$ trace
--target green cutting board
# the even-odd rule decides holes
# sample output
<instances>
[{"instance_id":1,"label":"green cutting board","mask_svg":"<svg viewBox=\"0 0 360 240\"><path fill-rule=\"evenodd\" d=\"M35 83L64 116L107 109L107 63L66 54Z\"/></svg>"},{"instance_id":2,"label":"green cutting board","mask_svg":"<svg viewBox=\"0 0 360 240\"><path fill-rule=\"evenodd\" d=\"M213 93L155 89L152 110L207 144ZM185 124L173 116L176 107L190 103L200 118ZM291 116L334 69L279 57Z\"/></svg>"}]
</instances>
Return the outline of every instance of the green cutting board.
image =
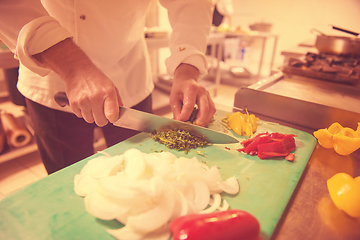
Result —
<instances>
[{"instance_id":1,"label":"green cutting board","mask_svg":"<svg viewBox=\"0 0 360 240\"><path fill-rule=\"evenodd\" d=\"M316 144L316 140L311 134L291 128L268 122L260 122L256 134L263 132L277 132L296 135L295 162L290 162L281 158L276 158L269 160L262 160L255 156L244 155L236 150L241 147L240 143L225 145L214 145L203 148L204 156L198 154L193 150L186 154L175 150L171 150L163 145L153 141L148 133L141 133L104 151L112 155L118 155L130 148L135 148L147 153L164 150L172 152L179 157L184 156L189 158L195 156L209 166L215 165L219 167L220 174L224 180L232 176L238 179L240 186L240 192L235 196L223 194L232 209L242 209L254 215L258 220L261 226L261 235L265 240L270 238L283 213L304 170ZM22 240L31 239L43 240L56 239L62 240L79 239L96 240L115 239L104 230L110 228L120 228L122 225L116 221L105 221L97 219L85 211L83 198L75 195L73 181L74 177L90 159L100 155L96 154L90 157L40 180L5 197L0 203L0 239ZM215 123L209 127L223 132L225 128L220 124L221 119L225 116L225 112L217 112L215 119ZM228 132L242 140L247 137L240 137L230 131Z\"/></svg>"}]
</instances>

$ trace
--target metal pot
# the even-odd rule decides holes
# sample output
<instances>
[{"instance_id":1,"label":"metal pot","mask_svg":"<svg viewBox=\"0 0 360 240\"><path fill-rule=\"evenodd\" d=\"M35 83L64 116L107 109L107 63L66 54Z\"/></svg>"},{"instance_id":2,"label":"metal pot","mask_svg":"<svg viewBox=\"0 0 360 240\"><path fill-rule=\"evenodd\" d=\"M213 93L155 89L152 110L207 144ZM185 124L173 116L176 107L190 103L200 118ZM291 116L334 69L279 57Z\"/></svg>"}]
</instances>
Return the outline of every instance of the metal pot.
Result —
<instances>
[{"instance_id":1,"label":"metal pot","mask_svg":"<svg viewBox=\"0 0 360 240\"><path fill-rule=\"evenodd\" d=\"M316 29L312 29L312 31L315 31L321 34L317 36L315 46L321 54L322 53L327 53L340 55L341 54L343 55L360 56L360 38L354 37L333 36L329 36L324 34Z\"/></svg>"}]
</instances>

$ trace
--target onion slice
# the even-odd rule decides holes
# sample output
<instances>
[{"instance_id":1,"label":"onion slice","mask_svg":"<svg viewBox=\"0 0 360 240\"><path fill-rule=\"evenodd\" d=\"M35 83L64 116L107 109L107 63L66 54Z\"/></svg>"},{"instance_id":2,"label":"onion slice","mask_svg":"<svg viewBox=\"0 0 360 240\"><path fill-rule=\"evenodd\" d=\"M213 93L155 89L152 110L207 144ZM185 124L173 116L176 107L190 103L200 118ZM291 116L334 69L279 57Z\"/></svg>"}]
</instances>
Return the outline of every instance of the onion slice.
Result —
<instances>
[{"instance_id":1,"label":"onion slice","mask_svg":"<svg viewBox=\"0 0 360 240\"><path fill-rule=\"evenodd\" d=\"M104 196L97 191L94 191L86 196L84 199L85 203L85 207L87 211L88 212L94 216L100 219L107 220L112 220L116 218L116 216L121 214L129 210L128 204L124 204L120 202L117 202L113 199Z\"/></svg>"},{"instance_id":2,"label":"onion slice","mask_svg":"<svg viewBox=\"0 0 360 240\"><path fill-rule=\"evenodd\" d=\"M152 209L148 211L135 216L129 216L127 222L127 226L131 227L139 232L148 233L157 229L168 222L173 211L174 207L174 190L169 187L164 191L161 199L156 206Z\"/></svg>"},{"instance_id":3,"label":"onion slice","mask_svg":"<svg viewBox=\"0 0 360 240\"><path fill-rule=\"evenodd\" d=\"M210 200L210 192L208 187L205 182L195 181L197 182L193 182L192 185L195 191L195 196L193 202L196 210L199 211L200 211L206 208L207 207Z\"/></svg>"},{"instance_id":4,"label":"onion slice","mask_svg":"<svg viewBox=\"0 0 360 240\"><path fill-rule=\"evenodd\" d=\"M221 182L219 184L220 189L225 192L231 194L236 194L238 193L240 189L237 179L235 177L231 177L226 180L227 181Z\"/></svg>"},{"instance_id":5,"label":"onion slice","mask_svg":"<svg viewBox=\"0 0 360 240\"><path fill-rule=\"evenodd\" d=\"M81 196L85 196L92 192L96 189L98 180L90 175L86 175L76 174L74 180L74 190L77 195Z\"/></svg>"},{"instance_id":6,"label":"onion slice","mask_svg":"<svg viewBox=\"0 0 360 240\"><path fill-rule=\"evenodd\" d=\"M221 198L220 194L214 194L212 195L213 201L210 207L204 210L200 211L200 213L210 213L216 211L219 207L221 203Z\"/></svg>"},{"instance_id":7,"label":"onion slice","mask_svg":"<svg viewBox=\"0 0 360 240\"><path fill-rule=\"evenodd\" d=\"M145 169L145 161L142 152L136 149L130 149L126 151L125 150L124 157L125 164L125 169L124 171L127 178L134 180L139 179L143 173Z\"/></svg>"}]
</instances>

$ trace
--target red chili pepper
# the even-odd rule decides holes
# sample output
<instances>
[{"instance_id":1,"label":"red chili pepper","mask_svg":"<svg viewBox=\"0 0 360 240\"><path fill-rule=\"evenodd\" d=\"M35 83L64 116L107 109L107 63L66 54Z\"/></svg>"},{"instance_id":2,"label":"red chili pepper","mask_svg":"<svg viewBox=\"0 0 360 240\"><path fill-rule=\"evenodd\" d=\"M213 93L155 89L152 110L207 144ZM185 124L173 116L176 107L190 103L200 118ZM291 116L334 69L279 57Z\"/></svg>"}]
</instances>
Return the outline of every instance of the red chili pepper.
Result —
<instances>
[{"instance_id":1,"label":"red chili pepper","mask_svg":"<svg viewBox=\"0 0 360 240\"><path fill-rule=\"evenodd\" d=\"M174 240L200 240L198 239L215 240L223 239L230 240L255 240L259 238L260 227L259 223L255 217L246 211L238 210L228 210L226 211L209 213L207 214L192 214L179 217L170 223L170 230L172 231Z\"/></svg>"}]
</instances>

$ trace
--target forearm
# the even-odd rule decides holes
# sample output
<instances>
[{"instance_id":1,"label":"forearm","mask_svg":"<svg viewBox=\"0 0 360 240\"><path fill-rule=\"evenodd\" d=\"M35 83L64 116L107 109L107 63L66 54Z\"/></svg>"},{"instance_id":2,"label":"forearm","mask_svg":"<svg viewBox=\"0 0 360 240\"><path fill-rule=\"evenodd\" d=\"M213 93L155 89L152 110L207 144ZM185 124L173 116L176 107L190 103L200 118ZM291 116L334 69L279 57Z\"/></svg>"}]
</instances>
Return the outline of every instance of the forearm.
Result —
<instances>
[{"instance_id":1,"label":"forearm","mask_svg":"<svg viewBox=\"0 0 360 240\"><path fill-rule=\"evenodd\" d=\"M195 67L191 65L183 63L176 68L176 69L174 73L174 81L178 81L187 80L191 79L197 81L199 77L199 70Z\"/></svg>"},{"instance_id":2,"label":"forearm","mask_svg":"<svg viewBox=\"0 0 360 240\"><path fill-rule=\"evenodd\" d=\"M69 38L67 38L42 52L34 55L33 56L41 65L45 67L50 69L58 74L66 84L69 84L69 79L73 79L75 77L83 71L87 71L96 67L84 52Z\"/></svg>"},{"instance_id":3,"label":"forearm","mask_svg":"<svg viewBox=\"0 0 360 240\"><path fill-rule=\"evenodd\" d=\"M118 119L118 112L122 102L117 89L111 80L98 68L93 63L85 53L73 42L71 38L67 38L44 51L33 56L39 63L45 67L50 69L58 74L65 83L67 96L71 107L76 115L83 118L90 123L94 122L99 126L104 126L108 121L113 122Z\"/></svg>"}]
</instances>

